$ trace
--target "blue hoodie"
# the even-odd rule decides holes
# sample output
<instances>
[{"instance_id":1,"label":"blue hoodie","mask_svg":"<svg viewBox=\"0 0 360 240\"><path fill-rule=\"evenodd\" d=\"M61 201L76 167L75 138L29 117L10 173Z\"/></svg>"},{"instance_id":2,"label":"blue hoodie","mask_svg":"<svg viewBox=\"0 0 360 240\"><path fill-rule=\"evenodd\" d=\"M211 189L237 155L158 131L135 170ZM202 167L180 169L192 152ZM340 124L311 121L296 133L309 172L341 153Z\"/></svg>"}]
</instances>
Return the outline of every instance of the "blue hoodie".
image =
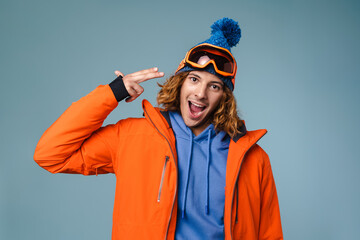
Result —
<instances>
[{"instance_id":1,"label":"blue hoodie","mask_svg":"<svg viewBox=\"0 0 360 240\"><path fill-rule=\"evenodd\" d=\"M193 134L190 128L186 126L181 116L178 112L169 112L171 123L175 134L179 173L178 182L178 206L177 223L175 239L179 240L184 239L224 239L224 223L225 181L227 157L230 140L230 138L224 131L216 132L214 127L211 123L202 133L197 136Z\"/></svg>"}]
</instances>

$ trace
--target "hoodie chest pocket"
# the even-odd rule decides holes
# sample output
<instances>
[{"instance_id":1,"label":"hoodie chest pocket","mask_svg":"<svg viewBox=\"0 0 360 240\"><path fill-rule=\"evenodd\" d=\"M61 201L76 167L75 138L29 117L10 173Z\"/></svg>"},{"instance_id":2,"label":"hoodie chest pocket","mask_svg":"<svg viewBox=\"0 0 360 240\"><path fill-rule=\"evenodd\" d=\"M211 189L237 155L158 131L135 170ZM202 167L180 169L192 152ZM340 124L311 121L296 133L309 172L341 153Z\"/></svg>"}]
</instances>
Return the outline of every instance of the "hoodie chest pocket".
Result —
<instances>
[{"instance_id":1,"label":"hoodie chest pocket","mask_svg":"<svg viewBox=\"0 0 360 240\"><path fill-rule=\"evenodd\" d=\"M161 193L162 189L165 176L166 170L166 168L168 164L169 160L169 156L165 156L165 158L162 170L161 177L159 185L157 200L157 202L160 202L161 197Z\"/></svg>"}]
</instances>

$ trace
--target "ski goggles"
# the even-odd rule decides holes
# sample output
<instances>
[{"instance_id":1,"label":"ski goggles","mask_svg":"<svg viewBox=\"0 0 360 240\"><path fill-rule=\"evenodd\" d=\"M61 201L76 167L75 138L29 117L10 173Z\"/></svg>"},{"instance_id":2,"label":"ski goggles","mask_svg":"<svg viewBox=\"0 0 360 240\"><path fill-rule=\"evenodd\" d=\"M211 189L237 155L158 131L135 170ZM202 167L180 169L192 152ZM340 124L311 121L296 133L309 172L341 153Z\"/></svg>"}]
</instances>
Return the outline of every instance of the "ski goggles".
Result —
<instances>
[{"instance_id":1,"label":"ski goggles","mask_svg":"<svg viewBox=\"0 0 360 240\"><path fill-rule=\"evenodd\" d=\"M188 64L193 67L202 69L207 67L209 64L213 64L216 73L222 76L227 77L231 77L233 82L235 77L237 69L236 61L232 55L227 49L207 43L203 43L189 50L176 71L177 72Z\"/></svg>"}]
</instances>

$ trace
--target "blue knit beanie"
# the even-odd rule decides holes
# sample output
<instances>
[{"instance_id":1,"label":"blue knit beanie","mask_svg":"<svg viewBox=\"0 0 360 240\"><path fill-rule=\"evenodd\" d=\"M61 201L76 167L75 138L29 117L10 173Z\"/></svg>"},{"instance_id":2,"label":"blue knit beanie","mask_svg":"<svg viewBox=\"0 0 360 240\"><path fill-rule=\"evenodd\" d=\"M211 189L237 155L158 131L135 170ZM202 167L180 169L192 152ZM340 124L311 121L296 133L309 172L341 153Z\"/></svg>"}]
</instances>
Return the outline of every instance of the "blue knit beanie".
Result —
<instances>
[{"instance_id":1,"label":"blue knit beanie","mask_svg":"<svg viewBox=\"0 0 360 240\"><path fill-rule=\"evenodd\" d=\"M213 23L211 27L212 31L211 32L211 37L207 40L198 44L197 46L201 44L206 43L225 48L231 52L231 47L236 46L240 40L241 34L241 30L237 22L231 19L227 18L222 18ZM187 64L182 69L177 70L176 74L181 72L190 71L195 71L197 70L206 71L219 77L232 92L234 88L232 81L232 77L225 77L218 74L215 70L212 64L210 64L205 68L201 69L193 67Z\"/></svg>"}]
</instances>

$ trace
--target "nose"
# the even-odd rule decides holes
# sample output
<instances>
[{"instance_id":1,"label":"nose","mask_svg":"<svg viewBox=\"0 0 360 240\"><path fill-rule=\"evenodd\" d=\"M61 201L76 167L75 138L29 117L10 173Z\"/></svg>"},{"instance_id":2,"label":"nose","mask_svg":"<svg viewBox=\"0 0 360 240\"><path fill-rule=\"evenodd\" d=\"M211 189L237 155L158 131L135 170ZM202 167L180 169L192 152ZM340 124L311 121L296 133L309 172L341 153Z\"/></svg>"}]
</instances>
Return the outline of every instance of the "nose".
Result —
<instances>
[{"instance_id":1,"label":"nose","mask_svg":"<svg viewBox=\"0 0 360 240\"><path fill-rule=\"evenodd\" d=\"M196 89L195 95L200 99L206 99L207 95L207 91L206 84L199 84Z\"/></svg>"}]
</instances>

